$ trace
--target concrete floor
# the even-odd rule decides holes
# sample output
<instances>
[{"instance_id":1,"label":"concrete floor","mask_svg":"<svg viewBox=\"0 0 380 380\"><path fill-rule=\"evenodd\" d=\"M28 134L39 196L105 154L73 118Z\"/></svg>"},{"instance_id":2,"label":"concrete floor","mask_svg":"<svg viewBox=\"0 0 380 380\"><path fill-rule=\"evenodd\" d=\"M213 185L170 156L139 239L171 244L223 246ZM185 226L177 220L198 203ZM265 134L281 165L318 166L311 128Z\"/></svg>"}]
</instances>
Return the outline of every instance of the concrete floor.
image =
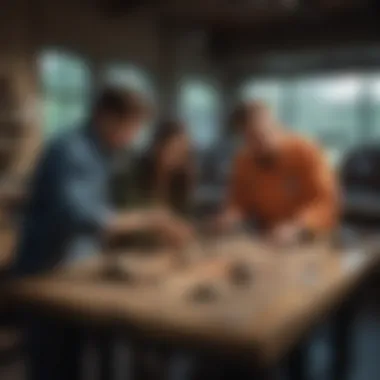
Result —
<instances>
[{"instance_id":1,"label":"concrete floor","mask_svg":"<svg viewBox=\"0 0 380 380\"><path fill-rule=\"evenodd\" d=\"M362 295L354 325L354 340L353 344L354 354L354 359L352 363L351 374L350 380L376 380L380 379L380 363L378 351L380 347L380 301L378 301L380 293L379 289L371 288ZM328 341L328 327L322 326L316 331L313 345L311 350L310 373L312 380L327 380L330 378L328 372L329 362L332 358ZM24 364L22 356L18 355L0 364L0 380L24 380ZM126 379L128 370L128 353L125 348L119 347L117 350L116 363L119 373L118 379ZM84 370L86 379L93 380L96 376L96 362L90 358L93 356L90 348L87 353L86 367ZM181 379L185 377L186 369L186 365L178 360L173 371L173 379ZM281 369L279 378L286 380L286 376L281 375Z\"/></svg>"}]
</instances>

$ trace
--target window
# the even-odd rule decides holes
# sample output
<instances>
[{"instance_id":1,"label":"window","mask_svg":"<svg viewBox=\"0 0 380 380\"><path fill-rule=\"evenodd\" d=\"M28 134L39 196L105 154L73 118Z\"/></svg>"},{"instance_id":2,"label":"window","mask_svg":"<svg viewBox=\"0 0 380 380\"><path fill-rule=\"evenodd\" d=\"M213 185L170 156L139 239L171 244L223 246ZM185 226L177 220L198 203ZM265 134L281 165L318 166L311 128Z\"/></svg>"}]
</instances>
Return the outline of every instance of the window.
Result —
<instances>
[{"instance_id":1,"label":"window","mask_svg":"<svg viewBox=\"0 0 380 380\"><path fill-rule=\"evenodd\" d=\"M363 114L363 92L365 88L365 77L353 74L298 78L292 78L285 80L267 80L249 81L242 89L240 94L243 99L259 99L264 101L271 107L282 122L293 130L317 140L324 146L332 162L338 164L344 153L354 145L366 141L370 137L363 135L365 122L362 118ZM372 108L376 118L371 129L372 135L380 137L380 76L371 82L371 92Z\"/></svg>"},{"instance_id":2,"label":"window","mask_svg":"<svg viewBox=\"0 0 380 380\"><path fill-rule=\"evenodd\" d=\"M360 129L361 125L360 116L360 101L362 85L362 81L360 77L355 75L343 75L341 76L300 79L295 81L295 109L293 125L298 131L302 133L318 140L323 144L331 158L332 162L339 162L341 157L347 150L360 141Z\"/></svg>"},{"instance_id":3,"label":"window","mask_svg":"<svg viewBox=\"0 0 380 380\"><path fill-rule=\"evenodd\" d=\"M198 80L190 80L183 83L180 89L179 104L180 114L187 124L189 128L189 134L197 146L202 149L206 148L216 142L220 134L220 99L217 89L211 84Z\"/></svg>"},{"instance_id":4,"label":"window","mask_svg":"<svg viewBox=\"0 0 380 380\"><path fill-rule=\"evenodd\" d=\"M154 101L154 90L149 76L143 71L133 65L124 64L119 64L117 65L113 65L107 68L104 79L107 84L113 84L119 86L124 86L140 92L146 96L152 101ZM152 134L152 125L148 125L141 129L141 130L135 141L135 147L139 150L144 149L149 144Z\"/></svg>"},{"instance_id":5,"label":"window","mask_svg":"<svg viewBox=\"0 0 380 380\"><path fill-rule=\"evenodd\" d=\"M372 116L370 122L370 124L368 140L380 140L380 75L379 74L373 75L369 78L369 91L370 107L370 111Z\"/></svg>"},{"instance_id":6,"label":"window","mask_svg":"<svg viewBox=\"0 0 380 380\"><path fill-rule=\"evenodd\" d=\"M45 136L50 137L59 131L63 128L72 127L79 123L86 113L88 96L90 89L90 72L85 62L76 56L61 52L45 52L40 56L39 63L39 67L42 87L43 107L43 120Z\"/></svg>"}]
</instances>

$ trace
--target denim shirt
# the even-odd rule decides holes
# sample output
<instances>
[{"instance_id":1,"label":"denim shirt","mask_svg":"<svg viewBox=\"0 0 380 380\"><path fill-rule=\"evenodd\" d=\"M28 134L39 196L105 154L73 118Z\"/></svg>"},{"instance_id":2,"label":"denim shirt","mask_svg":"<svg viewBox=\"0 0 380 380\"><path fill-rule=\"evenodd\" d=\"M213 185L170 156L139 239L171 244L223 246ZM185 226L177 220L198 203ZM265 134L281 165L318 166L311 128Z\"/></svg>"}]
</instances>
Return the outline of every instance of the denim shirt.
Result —
<instances>
[{"instance_id":1,"label":"denim shirt","mask_svg":"<svg viewBox=\"0 0 380 380\"><path fill-rule=\"evenodd\" d=\"M33 274L47 271L61 265L65 265L88 257L97 253L101 250L101 240L102 232L112 213L109 187L111 176L112 154L105 149L95 135L93 128L86 126L61 136L54 141L45 149L37 166L31 188L30 198L21 231L20 242L16 254L14 269L15 274Z\"/></svg>"}]
</instances>

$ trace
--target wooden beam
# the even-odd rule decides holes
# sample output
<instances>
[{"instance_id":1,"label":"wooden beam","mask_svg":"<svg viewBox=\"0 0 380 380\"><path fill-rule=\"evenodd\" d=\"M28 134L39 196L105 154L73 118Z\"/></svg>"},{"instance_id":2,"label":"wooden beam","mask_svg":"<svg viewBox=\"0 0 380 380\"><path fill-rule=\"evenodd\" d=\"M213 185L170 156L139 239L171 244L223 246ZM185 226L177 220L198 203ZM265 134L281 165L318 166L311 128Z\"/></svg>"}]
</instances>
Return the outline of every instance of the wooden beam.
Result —
<instances>
[{"instance_id":1,"label":"wooden beam","mask_svg":"<svg viewBox=\"0 0 380 380\"><path fill-rule=\"evenodd\" d=\"M186 3L181 1L173 2L169 2L162 1L160 5L160 11L164 17L175 22L191 24L191 23L202 24L203 26L228 27L237 27L264 24L271 22L277 22L299 14L326 14L339 12L351 9L365 8L370 0L296 0L292 1L268 0L259 4L252 4L251 2L243 3L236 1L219 0L199 1L194 0Z\"/></svg>"},{"instance_id":2,"label":"wooden beam","mask_svg":"<svg viewBox=\"0 0 380 380\"><path fill-rule=\"evenodd\" d=\"M281 22L276 22L259 25L255 24L249 27L233 28L215 28L211 34L209 49L211 56L215 58L220 58L237 55L268 52L269 51L286 51L317 47L341 45L372 40L377 41L379 33L378 18L378 13L354 10L324 16L312 14L308 17L296 15Z\"/></svg>"},{"instance_id":3,"label":"wooden beam","mask_svg":"<svg viewBox=\"0 0 380 380\"><path fill-rule=\"evenodd\" d=\"M145 0L111 0L105 1L101 0L101 6L105 11L108 16L118 17L122 17L131 13L137 11L146 6L150 6L155 1Z\"/></svg>"}]
</instances>

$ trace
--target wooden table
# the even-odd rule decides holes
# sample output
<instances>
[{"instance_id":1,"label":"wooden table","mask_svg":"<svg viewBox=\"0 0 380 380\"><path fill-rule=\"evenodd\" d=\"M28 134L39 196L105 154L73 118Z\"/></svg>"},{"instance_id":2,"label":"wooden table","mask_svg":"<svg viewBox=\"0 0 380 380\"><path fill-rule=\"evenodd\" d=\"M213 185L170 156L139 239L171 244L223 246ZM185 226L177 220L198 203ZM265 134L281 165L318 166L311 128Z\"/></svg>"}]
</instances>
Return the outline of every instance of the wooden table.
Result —
<instances>
[{"instance_id":1,"label":"wooden table","mask_svg":"<svg viewBox=\"0 0 380 380\"><path fill-rule=\"evenodd\" d=\"M52 275L10 281L2 286L4 294L15 305L69 320L88 322L124 329L128 334L149 339L170 342L174 345L206 349L210 348L251 358L254 364L260 366L271 366L292 349L297 343L320 319L348 297L376 265L380 258L379 242L368 238L355 249L334 249L325 242L286 249L277 249L243 237L225 239L210 243L201 250L195 247L192 253L193 263L184 264L174 252L164 251L147 254L131 252L119 261L119 266L125 268L126 280L112 280L105 278L104 274L107 261L100 259ZM251 270L252 278L245 284L232 283L229 276L231 265L238 262ZM216 294L194 299L194 292L201 283L216 290Z\"/></svg>"}]
</instances>

